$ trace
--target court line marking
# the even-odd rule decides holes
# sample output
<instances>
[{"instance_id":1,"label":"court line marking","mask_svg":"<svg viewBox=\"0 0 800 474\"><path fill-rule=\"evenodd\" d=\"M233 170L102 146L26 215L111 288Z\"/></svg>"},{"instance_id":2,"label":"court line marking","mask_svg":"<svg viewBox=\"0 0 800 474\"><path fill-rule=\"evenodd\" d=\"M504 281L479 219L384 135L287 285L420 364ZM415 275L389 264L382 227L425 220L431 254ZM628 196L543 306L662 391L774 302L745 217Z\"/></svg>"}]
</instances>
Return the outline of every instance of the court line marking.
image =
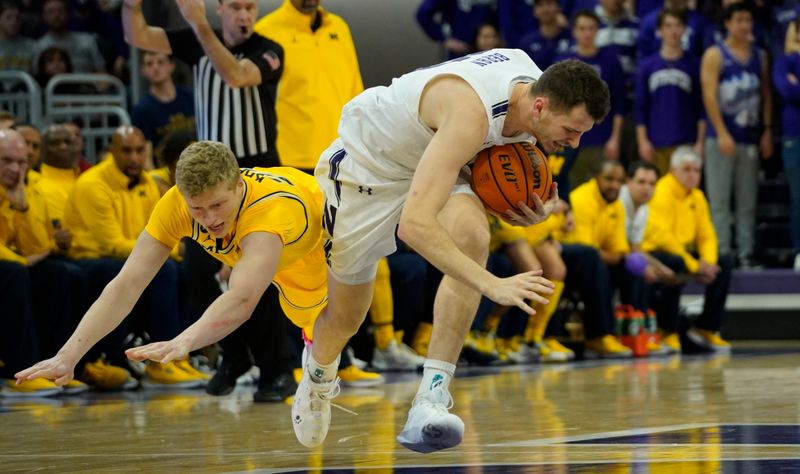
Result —
<instances>
[{"instance_id":1,"label":"court line marking","mask_svg":"<svg viewBox=\"0 0 800 474\"><path fill-rule=\"evenodd\" d=\"M669 425L647 428L640 428L596 433L590 434L518 441L488 444L487 447L531 447L555 444L562 444L579 441L589 441L599 439L629 436L645 435L665 432L713 427L720 426L720 423L690 423L688 424Z\"/></svg>"},{"instance_id":2,"label":"court line marking","mask_svg":"<svg viewBox=\"0 0 800 474\"><path fill-rule=\"evenodd\" d=\"M362 465L354 466L320 467L313 467L303 466L291 468L268 468L244 471L232 471L224 474L283 474L297 472L303 473L313 471L352 470L365 471L374 470L397 469L438 468L442 469L456 467L520 466L577 465L610 464L655 464L709 462L731 462L800 460L800 456L796 457L763 457L719 458L690 458L662 460L593 460L571 461L542 461L520 462L484 463L445 464L407 464L403 465L391 464L377 466L366 466Z\"/></svg>"}]
</instances>

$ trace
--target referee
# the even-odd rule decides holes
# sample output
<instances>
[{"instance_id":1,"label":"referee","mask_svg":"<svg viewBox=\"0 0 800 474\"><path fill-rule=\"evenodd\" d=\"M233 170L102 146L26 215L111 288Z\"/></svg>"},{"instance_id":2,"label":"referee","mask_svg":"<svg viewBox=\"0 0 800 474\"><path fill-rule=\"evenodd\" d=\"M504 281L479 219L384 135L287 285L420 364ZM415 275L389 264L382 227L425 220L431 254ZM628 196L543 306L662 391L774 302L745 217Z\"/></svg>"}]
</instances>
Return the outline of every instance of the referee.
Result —
<instances>
[{"instance_id":1,"label":"referee","mask_svg":"<svg viewBox=\"0 0 800 474\"><path fill-rule=\"evenodd\" d=\"M271 167L280 165L276 144L276 116L275 107L277 86L283 70L283 50L280 45L252 31L257 15L257 2L253 0L219 0L216 9L221 21L221 30L214 31L207 20L204 0L176 0L177 5L190 28L168 30L148 25L142 13L141 0L125 0L122 16L126 42L140 49L173 55L190 65L193 71L196 127L198 139L223 142L234 152L240 167ZM253 360L260 370L259 388L254 397L256 401L280 401L294 393L296 387L291 372L291 364L286 343L286 324L274 288L270 288L264 295L249 321L220 342L224 352L223 362L207 387L207 392L213 395L224 395L234 389L237 377L249 369ZM198 244L190 241L186 245L184 265L187 289L193 312L200 315L221 293L219 281L226 282L230 269L209 256Z\"/></svg>"}]
</instances>

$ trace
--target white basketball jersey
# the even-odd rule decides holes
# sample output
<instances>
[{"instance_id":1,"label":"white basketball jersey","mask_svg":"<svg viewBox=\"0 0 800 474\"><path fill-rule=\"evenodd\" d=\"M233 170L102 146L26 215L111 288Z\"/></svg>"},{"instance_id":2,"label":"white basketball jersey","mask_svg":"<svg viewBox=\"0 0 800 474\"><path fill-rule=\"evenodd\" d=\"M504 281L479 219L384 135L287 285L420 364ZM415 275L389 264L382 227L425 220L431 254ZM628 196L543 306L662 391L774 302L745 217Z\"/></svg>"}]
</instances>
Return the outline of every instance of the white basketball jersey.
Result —
<instances>
[{"instance_id":1,"label":"white basketball jersey","mask_svg":"<svg viewBox=\"0 0 800 474\"><path fill-rule=\"evenodd\" d=\"M516 49L495 49L485 52L477 53L411 72L393 80L389 87L381 86L368 89L345 105L343 109L338 132L347 153L362 165L387 178L406 178L414 172L434 132L421 121L419 114L419 103L423 89L433 78L443 75L454 75L463 78L476 92L484 105L489 122L489 128L483 144L483 149L495 145L523 141L535 141L534 137L525 133L510 137L503 137L502 132L512 86L520 82L533 82L541 76L542 72L524 51Z\"/></svg>"}]
</instances>

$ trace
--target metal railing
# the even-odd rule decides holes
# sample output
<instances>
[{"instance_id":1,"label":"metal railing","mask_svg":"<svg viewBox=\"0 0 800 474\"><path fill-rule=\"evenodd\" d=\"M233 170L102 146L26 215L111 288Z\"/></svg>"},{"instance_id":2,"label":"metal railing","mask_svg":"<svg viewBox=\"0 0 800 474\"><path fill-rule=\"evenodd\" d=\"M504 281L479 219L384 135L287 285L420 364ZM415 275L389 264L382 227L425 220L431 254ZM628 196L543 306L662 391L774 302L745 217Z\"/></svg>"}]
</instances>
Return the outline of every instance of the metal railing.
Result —
<instances>
[{"instance_id":1,"label":"metal railing","mask_svg":"<svg viewBox=\"0 0 800 474\"><path fill-rule=\"evenodd\" d=\"M2 85L2 91L0 91L0 109L5 110L13 114L16 118L18 123L25 122L33 124L37 127L41 126L43 122L42 109L42 98L41 89L33 77L26 73L21 71L0 71L0 85Z\"/></svg>"}]
</instances>

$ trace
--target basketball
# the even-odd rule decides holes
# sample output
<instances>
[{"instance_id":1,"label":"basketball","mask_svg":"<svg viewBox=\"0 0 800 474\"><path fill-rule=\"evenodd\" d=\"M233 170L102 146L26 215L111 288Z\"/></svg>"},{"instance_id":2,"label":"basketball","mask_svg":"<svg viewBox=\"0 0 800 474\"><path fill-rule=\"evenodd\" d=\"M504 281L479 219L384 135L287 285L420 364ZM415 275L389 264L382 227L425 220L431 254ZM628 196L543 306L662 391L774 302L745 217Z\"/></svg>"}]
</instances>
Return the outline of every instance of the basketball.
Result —
<instances>
[{"instance_id":1,"label":"basketball","mask_svg":"<svg viewBox=\"0 0 800 474\"><path fill-rule=\"evenodd\" d=\"M472 188L487 208L495 213L502 215L509 209L521 215L521 210L516 204L521 201L531 208L535 207L533 195L537 194L544 202L549 198L553 179L544 153L530 142L518 142L511 144L494 146L480 151L472 166L471 183Z\"/></svg>"}]
</instances>

